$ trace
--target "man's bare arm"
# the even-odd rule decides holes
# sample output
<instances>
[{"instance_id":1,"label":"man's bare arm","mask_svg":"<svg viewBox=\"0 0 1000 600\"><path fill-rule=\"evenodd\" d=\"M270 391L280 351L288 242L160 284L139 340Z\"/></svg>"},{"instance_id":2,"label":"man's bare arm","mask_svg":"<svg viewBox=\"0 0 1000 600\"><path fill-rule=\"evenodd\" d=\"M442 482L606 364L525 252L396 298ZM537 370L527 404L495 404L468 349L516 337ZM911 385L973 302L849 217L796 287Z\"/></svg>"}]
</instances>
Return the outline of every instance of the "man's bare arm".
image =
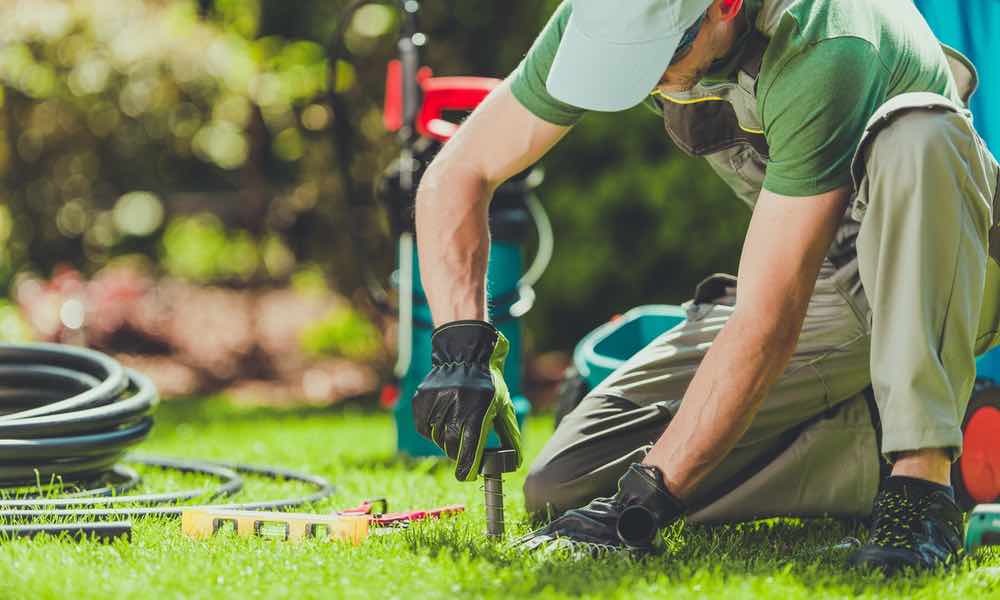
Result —
<instances>
[{"instance_id":1,"label":"man's bare arm","mask_svg":"<svg viewBox=\"0 0 1000 600\"><path fill-rule=\"evenodd\" d=\"M508 82L504 82L478 106L436 157L424 175L416 196L416 227L421 277L436 325L460 319L486 320L485 277L489 246L488 207L495 189L507 179L528 167L544 155L570 129L543 121L525 109L511 93Z\"/></svg>"},{"instance_id":2,"label":"man's bare arm","mask_svg":"<svg viewBox=\"0 0 1000 600\"><path fill-rule=\"evenodd\" d=\"M812 197L785 197L762 190L755 208L741 257L735 310L705 356L685 394L678 412L644 461L659 467L671 492L683 499L725 457L749 426L769 387L784 370L794 351L818 272L842 216L850 192L846 187Z\"/></svg>"}]
</instances>

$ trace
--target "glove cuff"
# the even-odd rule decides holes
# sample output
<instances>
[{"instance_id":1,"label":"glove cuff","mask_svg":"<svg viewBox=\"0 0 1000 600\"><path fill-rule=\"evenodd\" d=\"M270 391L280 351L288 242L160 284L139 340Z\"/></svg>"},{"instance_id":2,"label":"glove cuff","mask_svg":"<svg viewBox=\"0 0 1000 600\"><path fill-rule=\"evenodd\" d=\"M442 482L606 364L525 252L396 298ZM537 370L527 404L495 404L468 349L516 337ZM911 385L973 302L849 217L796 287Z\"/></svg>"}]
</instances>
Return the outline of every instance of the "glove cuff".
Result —
<instances>
[{"instance_id":1,"label":"glove cuff","mask_svg":"<svg viewBox=\"0 0 1000 600\"><path fill-rule=\"evenodd\" d=\"M686 509L682 501L671 493L665 485L661 470L655 466L636 463L632 463L619 482L619 489L616 499L622 508L617 523L617 532L621 541L629 546L647 546L651 544L659 530L682 516Z\"/></svg>"},{"instance_id":2,"label":"glove cuff","mask_svg":"<svg viewBox=\"0 0 1000 600\"><path fill-rule=\"evenodd\" d=\"M432 336L432 364L436 366L445 363L470 363L484 365L489 363L501 334L493 325L485 321L475 320L460 320L446 323L435 329Z\"/></svg>"}]
</instances>

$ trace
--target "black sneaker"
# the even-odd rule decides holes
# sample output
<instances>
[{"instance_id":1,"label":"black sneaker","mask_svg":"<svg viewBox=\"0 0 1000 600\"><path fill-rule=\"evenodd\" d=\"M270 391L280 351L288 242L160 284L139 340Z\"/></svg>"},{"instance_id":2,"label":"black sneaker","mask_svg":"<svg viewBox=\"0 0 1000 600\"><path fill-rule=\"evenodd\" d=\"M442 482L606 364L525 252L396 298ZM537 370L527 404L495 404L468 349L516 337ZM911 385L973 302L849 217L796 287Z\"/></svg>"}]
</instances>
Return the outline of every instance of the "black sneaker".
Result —
<instances>
[{"instance_id":1,"label":"black sneaker","mask_svg":"<svg viewBox=\"0 0 1000 600\"><path fill-rule=\"evenodd\" d=\"M889 477L874 504L870 540L849 558L849 564L854 567L879 570L889 576L905 568L927 569L954 564L960 561L962 549L963 513L956 503L949 487L904 477Z\"/></svg>"}]
</instances>

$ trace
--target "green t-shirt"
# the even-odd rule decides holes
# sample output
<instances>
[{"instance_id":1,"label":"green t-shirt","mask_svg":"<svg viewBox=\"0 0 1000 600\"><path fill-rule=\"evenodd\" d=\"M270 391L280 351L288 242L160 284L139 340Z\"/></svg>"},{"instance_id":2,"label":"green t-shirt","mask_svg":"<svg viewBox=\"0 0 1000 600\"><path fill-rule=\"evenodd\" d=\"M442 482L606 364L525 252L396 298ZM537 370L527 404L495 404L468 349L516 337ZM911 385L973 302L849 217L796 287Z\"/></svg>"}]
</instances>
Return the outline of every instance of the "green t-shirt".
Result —
<instances>
[{"instance_id":1,"label":"green t-shirt","mask_svg":"<svg viewBox=\"0 0 1000 600\"><path fill-rule=\"evenodd\" d=\"M850 163L869 117L887 100L904 92L925 91L938 93L961 103L940 45L909 0L764 0L773 11L778 2L785 6L772 30L762 32L770 38L757 81L757 106L770 152L764 183L766 189L786 196L807 196L825 192L850 183ZM571 3L563 0L511 78L511 92L531 112L545 121L564 126L574 124L585 111L557 100L548 93L545 82L571 11ZM705 80L724 79L732 75L744 48L738 46ZM747 0L746 17L758 27L758 13L764 9L760 0Z\"/></svg>"}]
</instances>

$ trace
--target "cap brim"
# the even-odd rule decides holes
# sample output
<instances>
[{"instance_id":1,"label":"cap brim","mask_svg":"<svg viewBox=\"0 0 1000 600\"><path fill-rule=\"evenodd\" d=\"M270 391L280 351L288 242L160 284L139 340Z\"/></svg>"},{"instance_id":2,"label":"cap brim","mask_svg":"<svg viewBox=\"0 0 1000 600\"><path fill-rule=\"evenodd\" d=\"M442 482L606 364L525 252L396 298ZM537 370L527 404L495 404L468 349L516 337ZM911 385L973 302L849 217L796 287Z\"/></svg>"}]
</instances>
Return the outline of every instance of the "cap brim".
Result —
<instances>
[{"instance_id":1,"label":"cap brim","mask_svg":"<svg viewBox=\"0 0 1000 600\"><path fill-rule=\"evenodd\" d=\"M627 44L615 44L589 38L575 25L571 14L550 70L546 84L548 92L555 98L573 106L588 110L611 112L628 109L638 104L653 91L668 66L671 58L684 32L682 31L646 42Z\"/></svg>"}]
</instances>

